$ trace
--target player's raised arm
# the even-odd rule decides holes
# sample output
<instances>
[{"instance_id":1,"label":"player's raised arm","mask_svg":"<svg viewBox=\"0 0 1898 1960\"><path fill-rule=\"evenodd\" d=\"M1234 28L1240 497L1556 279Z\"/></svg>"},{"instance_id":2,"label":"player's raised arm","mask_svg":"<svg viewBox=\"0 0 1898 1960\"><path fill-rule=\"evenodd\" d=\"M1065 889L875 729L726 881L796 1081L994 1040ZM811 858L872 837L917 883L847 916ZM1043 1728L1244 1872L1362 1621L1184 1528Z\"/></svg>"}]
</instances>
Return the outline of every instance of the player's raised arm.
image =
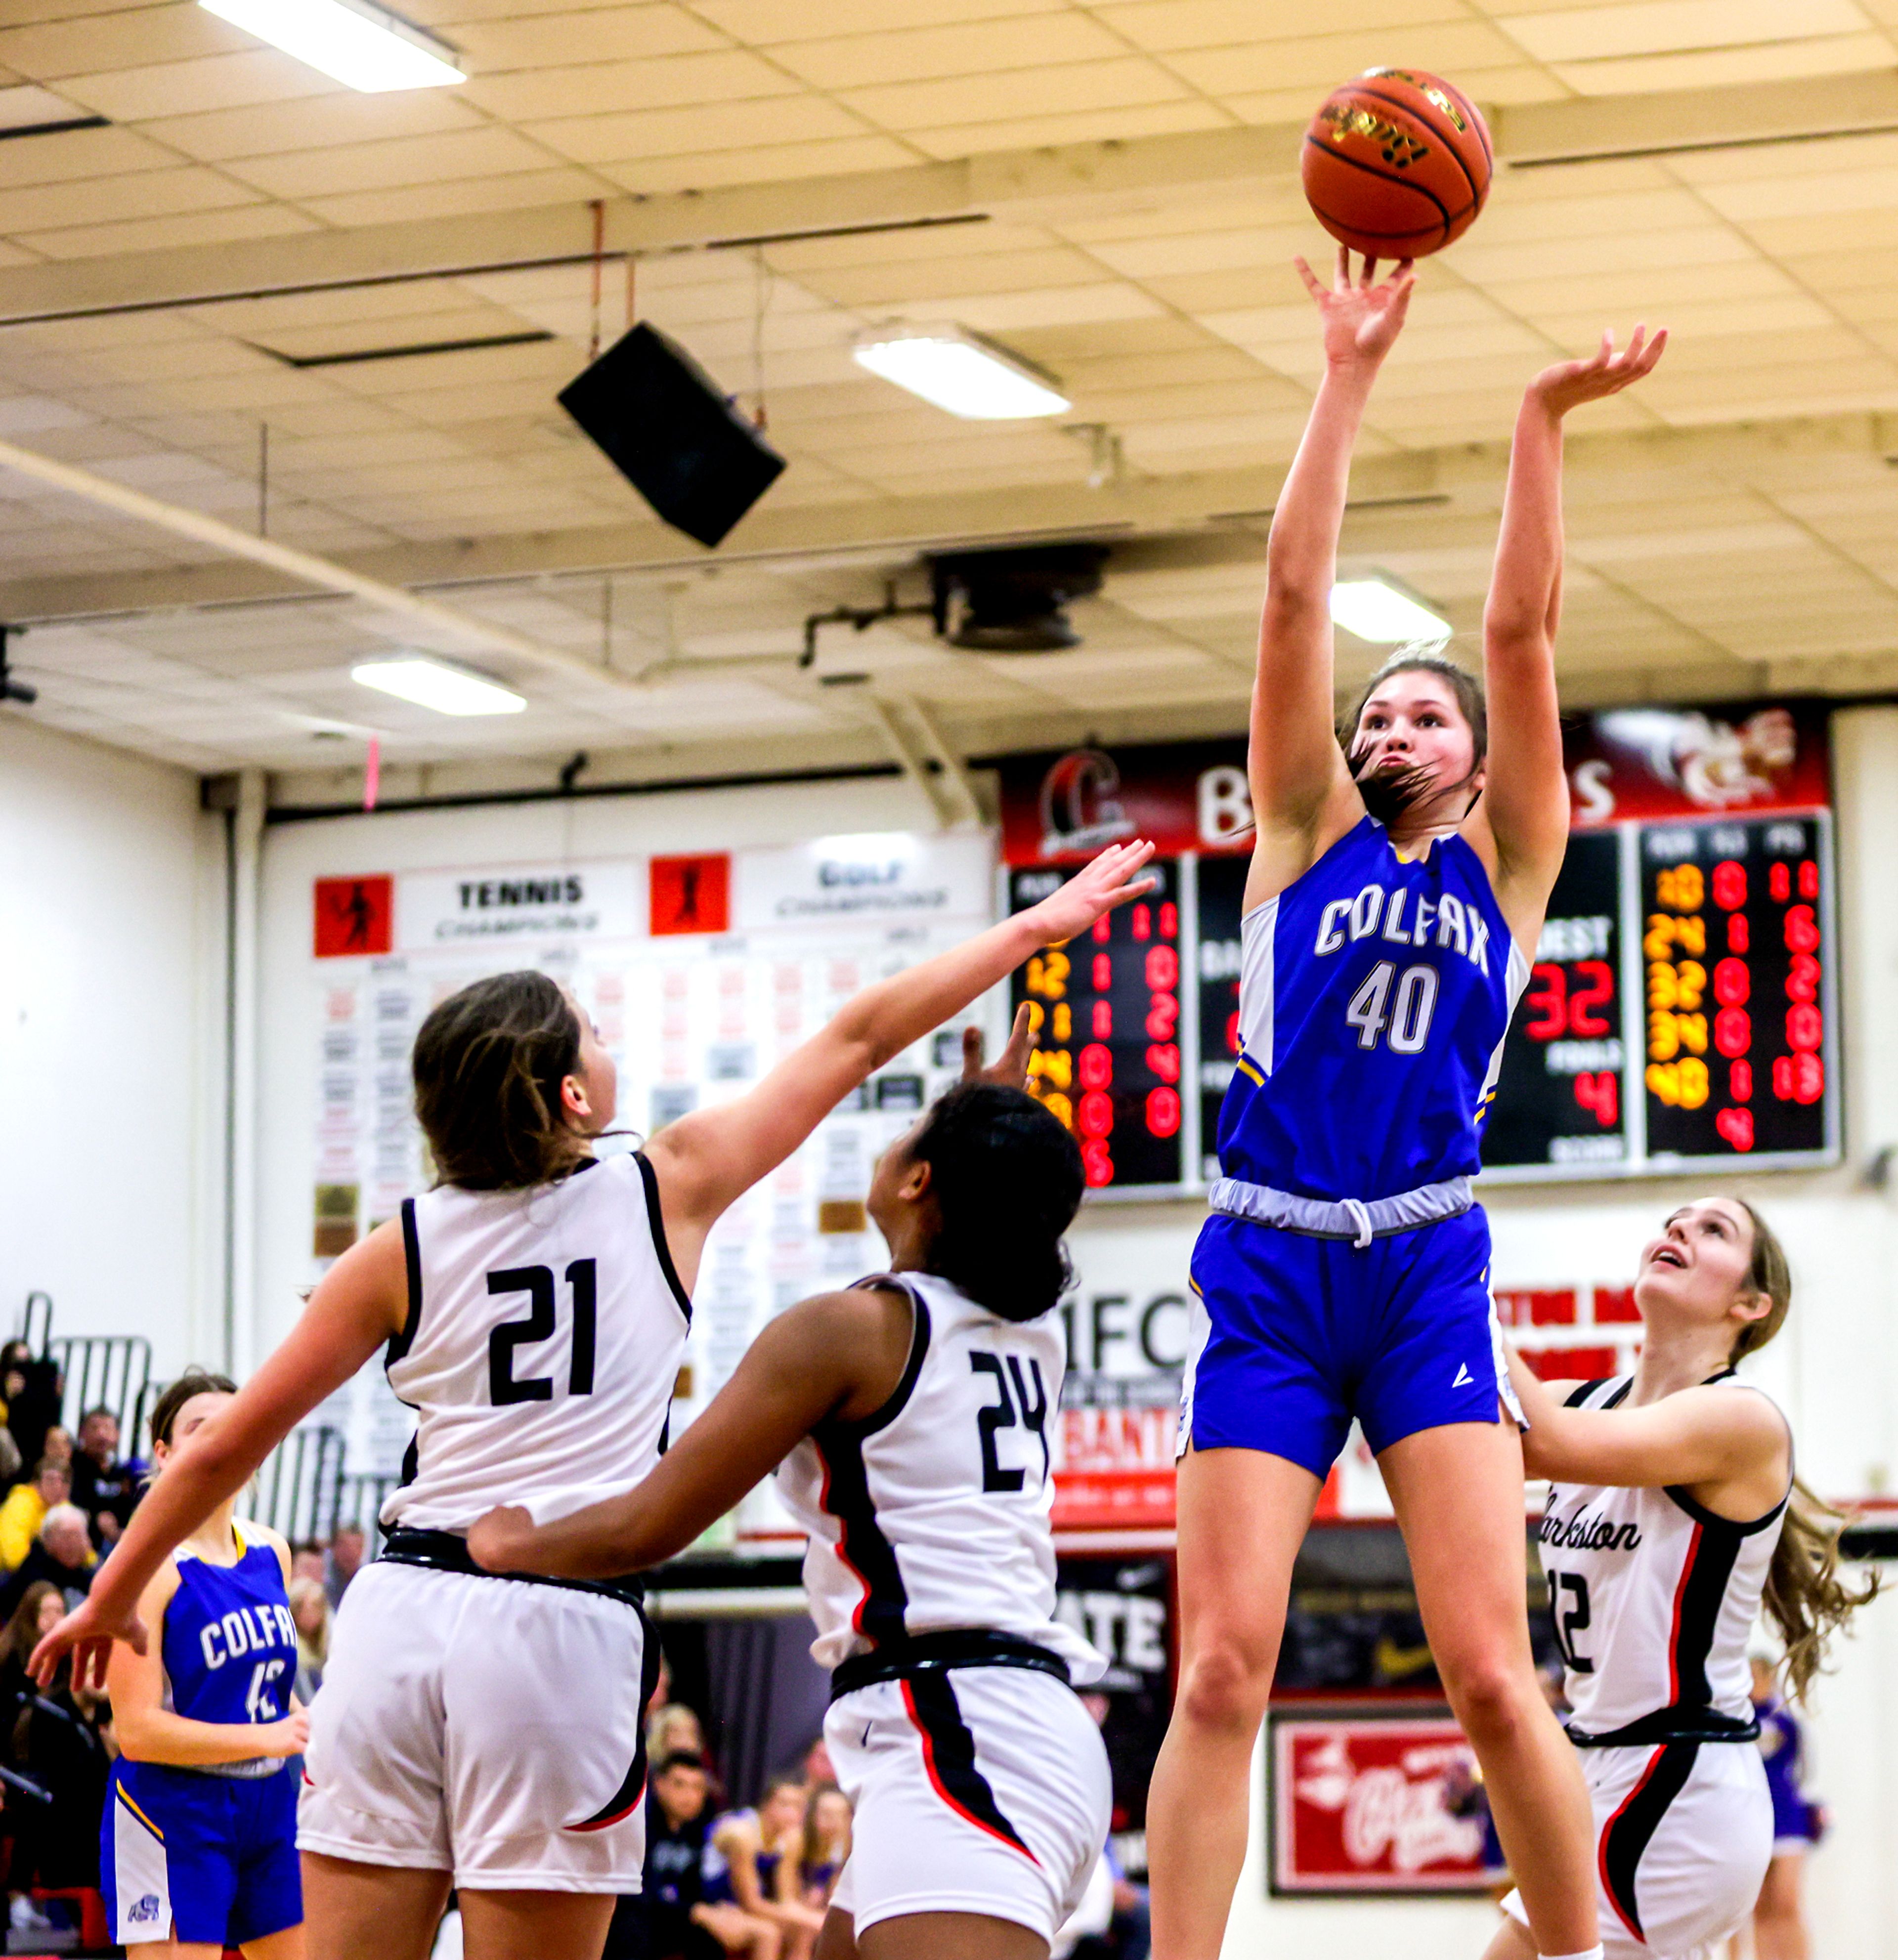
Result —
<instances>
[{"instance_id":1,"label":"player's raised arm","mask_svg":"<svg viewBox=\"0 0 1898 1960\"><path fill-rule=\"evenodd\" d=\"M1333 285L1326 288L1302 258L1295 262L1320 314L1326 367L1304 434L1279 499L1272 526L1258 664L1250 716L1249 775L1259 830L1258 892L1247 892L1248 906L1280 888L1306 867L1320 830L1345 828L1357 815L1351 778L1334 736L1333 629L1330 609L1352 456L1378 369L1403 326L1415 278L1406 260L1386 282L1375 283L1376 260L1365 260L1355 277L1349 254L1341 248Z\"/></svg>"},{"instance_id":2,"label":"player's raised arm","mask_svg":"<svg viewBox=\"0 0 1898 1960\"><path fill-rule=\"evenodd\" d=\"M1560 610L1563 542L1561 488L1564 417L1576 406L1616 393L1651 372L1667 342L1664 328L1650 340L1638 326L1626 350L1616 353L1610 334L1592 358L1559 364L1537 375L1526 393L1516 426L1498 547L1485 616L1485 679L1490 733L1484 796L1476 822L1493 838L1497 899L1519 938L1530 943L1565 852L1569 824L1554 667L1554 641Z\"/></svg>"},{"instance_id":3,"label":"player's raised arm","mask_svg":"<svg viewBox=\"0 0 1898 1960\"><path fill-rule=\"evenodd\" d=\"M107 1657L115 1637L145 1653L148 1634L137 1613L140 1596L170 1554L223 1502L244 1489L269 1452L316 1405L345 1382L402 1325L408 1305L402 1227L393 1221L379 1228L341 1257L317 1288L296 1326L225 1409L186 1442L137 1508L121 1539L98 1571L88 1597L37 1646L29 1665L37 1682L46 1686L62 1655L75 1649L75 1685L103 1686Z\"/></svg>"},{"instance_id":4,"label":"player's raised arm","mask_svg":"<svg viewBox=\"0 0 1898 1960\"><path fill-rule=\"evenodd\" d=\"M704 1233L736 1198L795 1151L846 1094L898 1053L963 1009L1041 947L1077 936L1113 908L1151 890L1154 880L1138 875L1154 852L1151 843L1136 842L1110 847L1047 899L955 947L859 992L821 1031L779 1064L747 1096L680 1119L655 1137L647 1150L659 1182L667 1231L682 1269L695 1265Z\"/></svg>"},{"instance_id":5,"label":"player's raised arm","mask_svg":"<svg viewBox=\"0 0 1898 1960\"><path fill-rule=\"evenodd\" d=\"M830 1414L867 1415L887 1399L901 1379L912 1341L912 1312L906 1299L892 1290L861 1288L814 1297L779 1316L758 1335L724 1387L642 1482L624 1494L537 1526L527 1508L511 1506L489 1513L470 1532L469 1546L477 1562L494 1572L527 1571L558 1577L603 1578L638 1571L675 1555L731 1510L816 1426Z\"/></svg>"}]
</instances>

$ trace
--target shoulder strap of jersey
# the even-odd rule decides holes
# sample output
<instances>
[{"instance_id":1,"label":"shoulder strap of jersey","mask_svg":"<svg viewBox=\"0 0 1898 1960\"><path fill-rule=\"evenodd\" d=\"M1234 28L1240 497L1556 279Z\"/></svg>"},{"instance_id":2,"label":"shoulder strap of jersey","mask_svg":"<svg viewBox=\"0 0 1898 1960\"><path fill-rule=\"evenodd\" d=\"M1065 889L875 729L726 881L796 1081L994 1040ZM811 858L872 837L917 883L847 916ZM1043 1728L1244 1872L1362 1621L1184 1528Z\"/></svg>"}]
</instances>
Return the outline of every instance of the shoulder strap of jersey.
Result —
<instances>
[{"instance_id":1,"label":"shoulder strap of jersey","mask_svg":"<svg viewBox=\"0 0 1898 1960\"><path fill-rule=\"evenodd\" d=\"M1625 1398L1632 1386L1632 1376L1598 1378L1578 1385L1565 1398L1565 1407L1579 1408L1591 1406L1603 1409L1613 1408ZM1598 1391L1611 1389L1613 1392L1597 1402L1595 1398Z\"/></svg>"},{"instance_id":2,"label":"shoulder strap of jersey","mask_svg":"<svg viewBox=\"0 0 1898 1960\"><path fill-rule=\"evenodd\" d=\"M884 1430L899 1417L912 1395L928 1352L932 1331L930 1310L919 1287L903 1274L888 1273L866 1276L847 1290L881 1290L899 1292L909 1301L912 1315L911 1347L902 1376L887 1402L869 1415L855 1421L839 1423L838 1426L861 1437Z\"/></svg>"}]
</instances>

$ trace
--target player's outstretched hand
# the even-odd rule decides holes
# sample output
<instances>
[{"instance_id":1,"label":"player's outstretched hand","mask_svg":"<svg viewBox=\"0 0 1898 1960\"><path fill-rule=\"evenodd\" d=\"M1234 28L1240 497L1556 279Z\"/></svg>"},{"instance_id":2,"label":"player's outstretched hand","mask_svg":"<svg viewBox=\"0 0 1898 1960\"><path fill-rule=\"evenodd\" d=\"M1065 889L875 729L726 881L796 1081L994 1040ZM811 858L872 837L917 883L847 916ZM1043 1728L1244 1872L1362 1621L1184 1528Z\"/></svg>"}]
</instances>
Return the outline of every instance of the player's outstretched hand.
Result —
<instances>
[{"instance_id":1,"label":"player's outstretched hand","mask_svg":"<svg viewBox=\"0 0 1898 1960\"><path fill-rule=\"evenodd\" d=\"M1017 1009L1008 1041L995 1064L984 1067L986 1042L982 1029L973 1025L963 1029L962 1080L1021 1089L1026 1087L1029 1058L1036 1046L1036 1038L1030 1025L1032 1009L1026 1001Z\"/></svg>"},{"instance_id":2,"label":"player's outstretched hand","mask_svg":"<svg viewBox=\"0 0 1898 1960\"><path fill-rule=\"evenodd\" d=\"M147 1651L147 1631L135 1612L115 1621L109 1617L89 1598L68 1615L36 1645L28 1663L28 1672L42 1691L51 1687L59 1660L69 1653L72 1655L72 1683L75 1688L104 1691L107 1664L113 1640L123 1640L142 1656Z\"/></svg>"},{"instance_id":3,"label":"player's outstretched hand","mask_svg":"<svg viewBox=\"0 0 1898 1960\"><path fill-rule=\"evenodd\" d=\"M1381 284L1375 280L1378 260L1366 258L1354 278L1350 252L1340 246L1333 285L1328 290L1301 256L1294 262L1320 312L1326 358L1332 367L1361 365L1374 368L1390 351L1403 327L1416 279L1412 259L1400 260L1390 278Z\"/></svg>"},{"instance_id":4,"label":"player's outstretched hand","mask_svg":"<svg viewBox=\"0 0 1898 1960\"><path fill-rule=\"evenodd\" d=\"M477 1521L468 1534L468 1550L476 1563L491 1572L505 1573L529 1569L535 1527L530 1512L524 1507L503 1507L489 1511Z\"/></svg>"},{"instance_id":5,"label":"player's outstretched hand","mask_svg":"<svg viewBox=\"0 0 1898 1960\"><path fill-rule=\"evenodd\" d=\"M1151 842L1137 840L1108 847L1051 895L1021 916L1032 926L1043 944L1058 943L1088 930L1104 914L1155 889L1155 878L1136 877L1154 854Z\"/></svg>"},{"instance_id":6,"label":"player's outstretched hand","mask_svg":"<svg viewBox=\"0 0 1898 1960\"><path fill-rule=\"evenodd\" d=\"M1537 375L1530 389L1558 418L1578 406L1616 394L1651 373L1661 357L1669 336L1664 326L1649 339L1645 325L1637 325L1626 349L1616 352L1611 330L1604 332L1600 348L1591 358L1556 364Z\"/></svg>"}]
</instances>

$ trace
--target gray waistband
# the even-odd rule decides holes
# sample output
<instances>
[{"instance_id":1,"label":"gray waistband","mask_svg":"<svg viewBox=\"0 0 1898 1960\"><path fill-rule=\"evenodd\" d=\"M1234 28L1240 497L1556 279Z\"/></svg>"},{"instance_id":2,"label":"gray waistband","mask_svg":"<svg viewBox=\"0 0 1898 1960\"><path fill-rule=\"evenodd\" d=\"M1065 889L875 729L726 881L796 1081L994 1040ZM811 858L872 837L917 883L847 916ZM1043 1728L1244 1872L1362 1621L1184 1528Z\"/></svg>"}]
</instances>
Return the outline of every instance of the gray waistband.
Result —
<instances>
[{"instance_id":1,"label":"gray waistband","mask_svg":"<svg viewBox=\"0 0 1898 1960\"><path fill-rule=\"evenodd\" d=\"M1212 1187L1208 1201L1214 1211L1263 1225L1326 1239L1347 1240L1361 1249L1377 1237L1413 1230L1466 1213L1475 1203L1470 1179L1458 1177L1380 1199L1328 1201L1306 1198L1232 1179L1221 1179Z\"/></svg>"},{"instance_id":2,"label":"gray waistband","mask_svg":"<svg viewBox=\"0 0 1898 1960\"><path fill-rule=\"evenodd\" d=\"M288 1767L290 1759L279 1757L260 1757L225 1763L196 1766L203 1773L229 1780L260 1780L279 1773Z\"/></svg>"}]
</instances>

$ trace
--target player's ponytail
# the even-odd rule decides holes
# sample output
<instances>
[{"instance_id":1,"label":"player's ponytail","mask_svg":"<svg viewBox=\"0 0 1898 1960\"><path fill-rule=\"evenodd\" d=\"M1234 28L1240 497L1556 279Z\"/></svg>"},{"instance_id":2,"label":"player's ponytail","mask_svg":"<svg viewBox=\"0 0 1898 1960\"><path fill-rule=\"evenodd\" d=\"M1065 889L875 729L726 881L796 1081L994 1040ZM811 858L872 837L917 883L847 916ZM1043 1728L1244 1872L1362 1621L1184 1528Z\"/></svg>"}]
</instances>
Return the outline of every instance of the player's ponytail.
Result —
<instances>
[{"instance_id":1,"label":"player's ponytail","mask_svg":"<svg viewBox=\"0 0 1898 1960\"><path fill-rule=\"evenodd\" d=\"M1010 1321L1026 1322L1052 1309L1073 1278L1062 1239L1078 1208L1086 1183L1078 1147L1056 1118L1024 1091L989 1083L970 1082L952 1088L935 1103L910 1148L913 1160L928 1163L942 1227L928 1255L927 1270L950 1281L990 1312Z\"/></svg>"},{"instance_id":2,"label":"player's ponytail","mask_svg":"<svg viewBox=\"0 0 1898 1960\"><path fill-rule=\"evenodd\" d=\"M578 1068L581 1030L577 1010L557 984L542 972L523 969L476 981L439 1003L425 1019L415 1042L412 1063L417 1114L441 1182L470 1190L513 1189L548 1182L568 1173L588 1153L586 1140L565 1119L561 1084Z\"/></svg>"},{"instance_id":3,"label":"player's ponytail","mask_svg":"<svg viewBox=\"0 0 1898 1960\"><path fill-rule=\"evenodd\" d=\"M1849 1588L1838 1576L1839 1534L1847 1520L1795 1476L1766 1586L1763 1603L1784 1643L1783 1672L1789 1695L1798 1701L1823 1666L1831 1639L1879 1589L1879 1575L1871 1572L1861 1590ZM1789 1311L1792 1288L1789 1262L1777 1236L1752 1204L1740 1200L1753 1230L1747 1287L1769 1303L1766 1315L1741 1325L1729 1353L1731 1364L1765 1347L1781 1331Z\"/></svg>"}]
</instances>

